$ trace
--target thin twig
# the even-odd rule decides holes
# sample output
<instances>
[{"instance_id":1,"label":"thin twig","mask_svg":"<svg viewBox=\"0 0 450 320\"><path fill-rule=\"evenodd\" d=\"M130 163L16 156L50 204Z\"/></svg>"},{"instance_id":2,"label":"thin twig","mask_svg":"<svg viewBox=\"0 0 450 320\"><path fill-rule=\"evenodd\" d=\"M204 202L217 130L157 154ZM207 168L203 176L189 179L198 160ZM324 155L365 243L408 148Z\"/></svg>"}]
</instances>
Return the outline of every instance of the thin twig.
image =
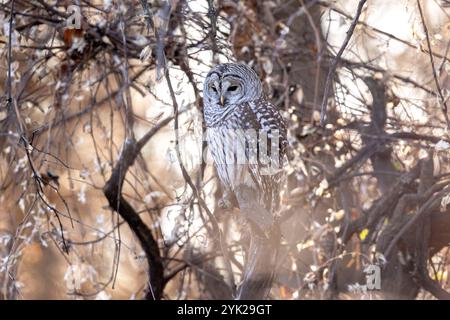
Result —
<instances>
[{"instance_id":1,"label":"thin twig","mask_svg":"<svg viewBox=\"0 0 450 320\"><path fill-rule=\"evenodd\" d=\"M320 122L322 126L325 124L325 120L327 109L328 98L332 80L341 56L346 48L353 34L355 28L358 22L360 16L362 12L362 8L367 0L361 0L358 5L357 9L356 14L351 24L349 29L348 29L346 37L342 45L337 54L333 60L332 65L331 65L327 76L323 98L321 108Z\"/></svg>"},{"instance_id":2,"label":"thin twig","mask_svg":"<svg viewBox=\"0 0 450 320\"><path fill-rule=\"evenodd\" d=\"M8 106L7 110L9 112L13 103L12 96L12 71L11 67L12 63L12 37L13 31L12 33L14 14L14 7L15 1L13 0L11 2L11 7L9 25L8 46L8 78L7 82L8 100L7 99Z\"/></svg>"},{"instance_id":3,"label":"thin twig","mask_svg":"<svg viewBox=\"0 0 450 320\"><path fill-rule=\"evenodd\" d=\"M446 123L447 130L449 129L450 123L449 124L448 109L447 104L442 92L436 72L435 67L434 58L432 54L431 53L431 45L429 37L428 30L423 13L423 11L419 0L417 0L417 4L419 11L426 38L427 45L432 69L433 76L439 96L440 99L442 104L442 109Z\"/></svg>"},{"instance_id":4,"label":"thin twig","mask_svg":"<svg viewBox=\"0 0 450 320\"><path fill-rule=\"evenodd\" d=\"M357 24L362 26L376 33L387 37L393 40L403 44L413 49L420 50L422 52L429 53L438 58L442 58L445 62L449 60L446 54L442 55L436 52L432 51L428 52L423 48L419 45L414 44L408 41L398 37L391 33L382 30L372 26L362 21L358 21ZM351 20L352 16L348 14L331 4L327 1L317 1L322 6L328 8L333 11Z\"/></svg>"},{"instance_id":5,"label":"thin twig","mask_svg":"<svg viewBox=\"0 0 450 320\"><path fill-rule=\"evenodd\" d=\"M214 64L218 64L218 48L216 40L217 28L217 11L214 6L214 0L208 0L208 15L210 20L211 28L209 32L209 35L211 44L211 48L213 55L213 60Z\"/></svg>"}]
</instances>

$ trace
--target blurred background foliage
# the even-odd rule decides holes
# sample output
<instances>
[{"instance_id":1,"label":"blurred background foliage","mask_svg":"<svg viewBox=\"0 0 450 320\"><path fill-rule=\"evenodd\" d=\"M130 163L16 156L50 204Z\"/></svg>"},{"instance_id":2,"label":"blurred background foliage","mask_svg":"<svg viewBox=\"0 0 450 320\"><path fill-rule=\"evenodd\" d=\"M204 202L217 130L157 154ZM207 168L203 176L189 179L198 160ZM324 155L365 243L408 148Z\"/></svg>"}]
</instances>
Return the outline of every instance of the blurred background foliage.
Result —
<instances>
[{"instance_id":1,"label":"blurred background foliage","mask_svg":"<svg viewBox=\"0 0 450 320\"><path fill-rule=\"evenodd\" d=\"M222 193L202 139L202 81L212 64L230 61L250 64L262 79L267 96L280 110L289 124L290 160L281 213L283 243L271 299L450 299L449 265L450 224L449 125L448 117L450 25L448 0L368 0L358 19L354 19L359 0L173 0L169 1L75 0L1 0L0 11L0 299L231 299L233 287L240 282L247 227L237 211L224 211L216 205ZM369 264L381 267L381 290L367 291L364 270ZM72 4L81 10L81 28L70 29L67 25ZM353 21L355 28L341 58L335 59ZM330 94L324 98L329 69L335 61L337 69L329 76ZM322 101L327 105L325 124L320 123Z\"/></svg>"}]
</instances>

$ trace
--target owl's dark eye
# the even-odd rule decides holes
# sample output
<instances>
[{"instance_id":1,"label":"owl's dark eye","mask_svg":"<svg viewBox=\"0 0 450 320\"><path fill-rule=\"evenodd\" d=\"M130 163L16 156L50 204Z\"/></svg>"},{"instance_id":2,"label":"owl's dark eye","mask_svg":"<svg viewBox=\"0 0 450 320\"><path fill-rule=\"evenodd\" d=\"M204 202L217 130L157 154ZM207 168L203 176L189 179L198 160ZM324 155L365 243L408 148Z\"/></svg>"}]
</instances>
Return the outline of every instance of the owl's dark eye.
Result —
<instances>
[{"instance_id":1,"label":"owl's dark eye","mask_svg":"<svg viewBox=\"0 0 450 320\"><path fill-rule=\"evenodd\" d=\"M238 86L230 86L227 91L236 91L238 88Z\"/></svg>"},{"instance_id":2,"label":"owl's dark eye","mask_svg":"<svg viewBox=\"0 0 450 320\"><path fill-rule=\"evenodd\" d=\"M217 88L216 90L215 86L210 86L210 89L214 91L216 94L217 92Z\"/></svg>"}]
</instances>

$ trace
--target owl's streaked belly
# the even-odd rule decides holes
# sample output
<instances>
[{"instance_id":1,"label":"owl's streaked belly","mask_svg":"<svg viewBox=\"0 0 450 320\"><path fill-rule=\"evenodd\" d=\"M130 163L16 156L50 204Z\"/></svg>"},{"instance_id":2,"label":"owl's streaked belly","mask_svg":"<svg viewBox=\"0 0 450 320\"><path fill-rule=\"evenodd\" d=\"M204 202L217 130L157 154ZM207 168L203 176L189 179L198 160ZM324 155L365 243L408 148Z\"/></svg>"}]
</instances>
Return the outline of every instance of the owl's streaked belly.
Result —
<instances>
[{"instance_id":1,"label":"owl's streaked belly","mask_svg":"<svg viewBox=\"0 0 450 320\"><path fill-rule=\"evenodd\" d=\"M209 149L217 169L218 174L221 181L225 186L230 186L234 190L238 185L243 184L250 186L256 186L253 180L250 172L249 165L255 164L256 158L256 146L252 148L252 142L243 130L237 130L228 128L224 126L208 128L206 132Z\"/></svg>"}]
</instances>

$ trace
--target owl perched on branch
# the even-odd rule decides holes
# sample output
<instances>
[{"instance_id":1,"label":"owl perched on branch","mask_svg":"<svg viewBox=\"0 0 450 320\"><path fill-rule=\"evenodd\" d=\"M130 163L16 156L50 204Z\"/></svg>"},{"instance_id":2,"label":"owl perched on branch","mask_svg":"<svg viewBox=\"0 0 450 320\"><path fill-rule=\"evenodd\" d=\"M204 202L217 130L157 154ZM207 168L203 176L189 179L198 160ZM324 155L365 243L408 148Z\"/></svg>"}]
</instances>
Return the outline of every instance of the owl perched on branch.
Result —
<instances>
[{"instance_id":1,"label":"owl perched on branch","mask_svg":"<svg viewBox=\"0 0 450 320\"><path fill-rule=\"evenodd\" d=\"M277 108L264 98L261 82L256 73L249 67L242 64L227 63L215 66L208 74L204 83L204 116L208 146L217 169L218 175L226 193L236 199L241 213L252 224L252 232L242 284L239 289L238 299L261 299L267 297L272 282L279 239L279 234L274 218L279 206L281 184L283 176L282 166L285 158L287 143L285 122Z\"/></svg>"}]
</instances>

